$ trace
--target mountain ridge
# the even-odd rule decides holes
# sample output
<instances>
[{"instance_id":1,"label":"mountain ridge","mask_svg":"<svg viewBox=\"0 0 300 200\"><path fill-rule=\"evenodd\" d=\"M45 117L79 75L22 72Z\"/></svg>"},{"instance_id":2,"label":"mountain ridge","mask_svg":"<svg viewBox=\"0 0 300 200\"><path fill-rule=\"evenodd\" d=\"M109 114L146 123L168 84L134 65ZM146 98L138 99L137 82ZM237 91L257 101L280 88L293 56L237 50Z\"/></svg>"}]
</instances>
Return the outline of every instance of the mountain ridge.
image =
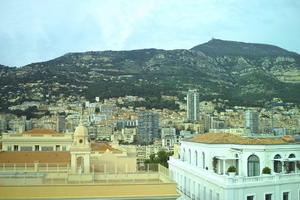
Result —
<instances>
[{"instance_id":1,"label":"mountain ridge","mask_svg":"<svg viewBox=\"0 0 300 200\"><path fill-rule=\"evenodd\" d=\"M252 55L255 50L255 55L258 56L266 56L274 55L272 56L285 55L300 55L295 52L292 52L277 46L268 44L260 43L248 43L244 42L232 41L217 39L213 39L205 43L192 47L191 50L195 50L210 54L211 55L240 55L247 56Z\"/></svg>"},{"instance_id":2,"label":"mountain ridge","mask_svg":"<svg viewBox=\"0 0 300 200\"><path fill-rule=\"evenodd\" d=\"M159 98L160 94L183 96L185 91L191 88L195 88L201 91L201 99L206 100L217 98L228 99L232 104L243 105L260 105L276 97L281 98L285 101L300 104L300 94L296 91L300 90L300 55L272 45L266 45L218 40L215 39L194 47L190 50L186 49L167 50L150 48L146 49L119 51L93 51L68 53L49 61L34 63L18 68L12 68L0 67L0 96L1 104L0 110L5 110L8 106L20 103L26 100L55 101L59 99L75 99L83 96L92 101L96 95L104 98L128 95L135 95ZM241 52L241 48L247 49Z\"/></svg>"}]
</instances>

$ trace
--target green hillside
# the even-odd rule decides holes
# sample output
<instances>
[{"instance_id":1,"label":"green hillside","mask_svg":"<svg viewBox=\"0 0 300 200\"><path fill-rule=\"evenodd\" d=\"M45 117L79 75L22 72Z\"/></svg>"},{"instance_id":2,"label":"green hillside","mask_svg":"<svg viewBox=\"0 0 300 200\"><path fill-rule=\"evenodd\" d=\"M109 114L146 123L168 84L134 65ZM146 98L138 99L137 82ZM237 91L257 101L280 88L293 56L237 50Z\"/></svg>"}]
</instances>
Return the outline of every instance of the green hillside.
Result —
<instances>
[{"instance_id":1,"label":"green hillside","mask_svg":"<svg viewBox=\"0 0 300 200\"><path fill-rule=\"evenodd\" d=\"M96 95L102 98L135 95L146 97L155 104L166 105L159 99L162 94L179 96L181 100L189 88L199 88L201 100L208 100L218 98L227 99L234 105L261 105L265 102L275 97L281 98L285 101L300 104L300 74L299 55L275 46L264 44L254 44L219 40L215 39L188 50L171 50L145 49L129 51L100 51L77 53L69 53L50 61L35 63L20 68L10 68L0 65L0 110L6 110L8 106L20 103L27 100L54 102L59 99L74 100L84 96L92 101Z\"/></svg>"}]
</instances>

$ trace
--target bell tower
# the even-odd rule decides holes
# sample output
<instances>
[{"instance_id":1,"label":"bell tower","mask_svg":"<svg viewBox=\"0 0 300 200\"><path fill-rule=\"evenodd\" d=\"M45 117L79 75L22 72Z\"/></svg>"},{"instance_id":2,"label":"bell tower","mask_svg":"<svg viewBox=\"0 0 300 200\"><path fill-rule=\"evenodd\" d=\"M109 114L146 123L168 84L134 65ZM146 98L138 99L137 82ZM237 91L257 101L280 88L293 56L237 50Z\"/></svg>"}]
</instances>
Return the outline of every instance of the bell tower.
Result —
<instances>
[{"instance_id":1,"label":"bell tower","mask_svg":"<svg viewBox=\"0 0 300 200\"><path fill-rule=\"evenodd\" d=\"M80 122L73 135L73 141L70 149L71 155L71 169L72 173L90 173L90 158L91 150L90 143L88 139L88 130L83 124L82 120L80 120Z\"/></svg>"}]
</instances>

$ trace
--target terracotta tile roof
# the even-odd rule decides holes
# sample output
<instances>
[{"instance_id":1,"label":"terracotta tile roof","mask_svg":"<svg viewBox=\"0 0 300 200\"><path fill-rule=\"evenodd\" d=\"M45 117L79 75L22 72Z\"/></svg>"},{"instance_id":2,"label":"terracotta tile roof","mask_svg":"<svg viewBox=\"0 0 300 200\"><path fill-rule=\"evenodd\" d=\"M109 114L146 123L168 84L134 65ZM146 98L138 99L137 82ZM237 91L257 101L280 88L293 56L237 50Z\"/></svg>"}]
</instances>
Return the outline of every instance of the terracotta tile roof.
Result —
<instances>
[{"instance_id":1,"label":"terracotta tile roof","mask_svg":"<svg viewBox=\"0 0 300 200\"><path fill-rule=\"evenodd\" d=\"M57 151L49 152L16 152L10 151L12 152L0 152L0 163L34 163L32 162L38 161L41 163L70 163L71 158L70 153L71 152L61 152Z\"/></svg>"},{"instance_id":2,"label":"terracotta tile roof","mask_svg":"<svg viewBox=\"0 0 300 200\"><path fill-rule=\"evenodd\" d=\"M235 135L227 133L205 133L205 134L198 136L192 137L194 138L185 139L184 141L213 144L235 144L256 145L262 145L281 144L288 144L289 142L293 142L289 137L287 140L287 137L283 138L248 138Z\"/></svg>"},{"instance_id":3,"label":"terracotta tile roof","mask_svg":"<svg viewBox=\"0 0 300 200\"><path fill-rule=\"evenodd\" d=\"M281 138L287 142L296 142L296 139L290 136L284 136Z\"/></svg>"},{"instance_id":4,"label":"terracotta tile roof","mask_svg":"<svg viewBox=\"0 0 300 200\"><path fill-rule=\"evenodd\" d=\"M53 130L49 129L31 129L33 130L26 131L21 134L42 134L40 135L49 134L59 134L59 133Z\"/></svg>"},{"instance_id":5,"label":"terracotta tile roof","mask_svg":"<svg viewBox=\"0 0 300 200\"><path fill-rule=\"evenodd\" d=\"M114 153L121 153L123 152L119 150L111 147L108 143L102 142L92 142L91 145L92 151L106 152L104 151L108 150Z\"/></svg>"}]
</instances>

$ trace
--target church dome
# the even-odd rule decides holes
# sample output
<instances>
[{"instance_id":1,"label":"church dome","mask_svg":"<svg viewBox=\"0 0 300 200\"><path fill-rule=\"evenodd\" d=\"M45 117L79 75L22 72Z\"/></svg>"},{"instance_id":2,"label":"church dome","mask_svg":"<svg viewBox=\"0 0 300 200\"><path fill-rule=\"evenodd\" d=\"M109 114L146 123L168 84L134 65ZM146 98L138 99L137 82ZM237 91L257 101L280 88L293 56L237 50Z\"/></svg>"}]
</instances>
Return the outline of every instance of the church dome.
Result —
<instances>
[{"instance_id":1,"label":"church dome","mask_svg":"<svg viewBox=\"0 0 300 200\"><path fill-rule=\"evenodd\" d=\"M81 124L75 129L74 136L88 136L88 129L84 126Z\"/></svg>"}]
</instances>

